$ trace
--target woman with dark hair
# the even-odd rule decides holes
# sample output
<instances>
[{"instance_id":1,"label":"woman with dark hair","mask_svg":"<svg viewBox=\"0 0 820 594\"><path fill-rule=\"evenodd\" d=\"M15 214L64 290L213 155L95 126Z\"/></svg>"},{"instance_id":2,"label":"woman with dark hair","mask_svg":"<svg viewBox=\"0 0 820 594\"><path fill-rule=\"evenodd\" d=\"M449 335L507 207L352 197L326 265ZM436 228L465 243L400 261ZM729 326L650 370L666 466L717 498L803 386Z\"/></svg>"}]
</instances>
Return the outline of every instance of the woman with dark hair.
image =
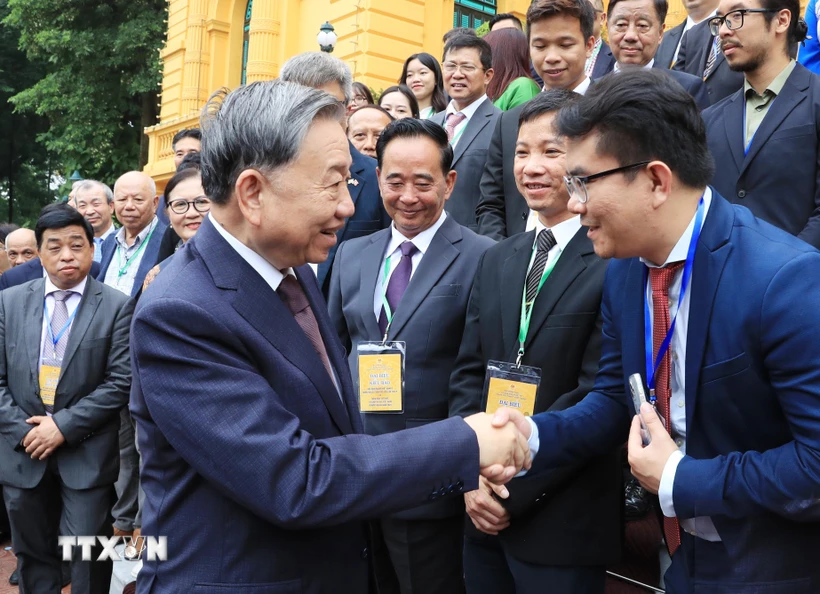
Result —
<instances>
[{"instance_id":1,"label":"woman with dark hair","mask_svg":"<svg viewBox=\"0 0 820 594\"><path fill-rule=\"evenodd\" d=\"M427 119L439 112L446 110L448 101L443 89L443 75L438 61L429 53L419 53L412 55L405 61L399 83L407 85L416 97L419 107L420 119Z\"/></svg>"},{"instance_id":2,"label":"woman with dark hair","mask_svg":"<svg viewBox=\"0 0 820 594\"><path fill-rule=\"evenodd\" d=\"M536 96L541 90L530 76L530 59L527 39L523 32L515 28L502 28L489 33L482 38L491 46L494 76L487 88L487 95L494 105L503 111L509 110L528 101Z\"/></svg>"},{"instance_id":3,"label":"woman with dark hair","mask_svg":"<svg viewBox=\"0 0 820 594\"><path fill-rule=\"evenodd\" d=\"M370 89L364 84L357 81L352 84L353 91L351 103L349 108L351 112L364 105L373 104L374 100Z\"/></svg>"},{"instance_id":4,"label":"woman with dark hair","mask_svg":"<svg viewBox=\"0 0 820 594\"><path fill-rule=\"evenodd\" d=\"M419 109L419 105L415 96L411 90L404 84L390 87L383 92L381 96L378 104L396 119L400 119L408 117L419 118L420 114Z\"/></svg>"}]
</instances>

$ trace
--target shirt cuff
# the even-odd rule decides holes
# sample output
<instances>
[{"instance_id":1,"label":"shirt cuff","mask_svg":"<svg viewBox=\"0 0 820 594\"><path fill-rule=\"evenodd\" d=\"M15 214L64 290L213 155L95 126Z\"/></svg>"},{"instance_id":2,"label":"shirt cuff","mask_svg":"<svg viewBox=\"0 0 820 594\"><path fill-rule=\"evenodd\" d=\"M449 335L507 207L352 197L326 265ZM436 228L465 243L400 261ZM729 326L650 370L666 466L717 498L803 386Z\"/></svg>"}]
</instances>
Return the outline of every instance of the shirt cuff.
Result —
<instances>
[{"instance_id":1,"label":"shirt cuff","mask_svg":"<svg viewBox=\"0 0 820 594\"><path fill-rule=\"evenodd\" d=\"M685 455L679 450L672 453L665 465L663 470L658 493L660 503L663 514L667 517L677 517L674 509L673 492L675 475L679 464Z\"/></svg>"},{"instance_id":2,"label":"shirt cuff","mask_svg":"<svg viewBox=\"0 0 820 594\"><path fill-rule=\"evenodd\" d=\"M534 460L538 452L540 445L539 431L537 426L531 417L526 417L526 419L530 425L531 429L531 433L528 442L528 446L533 460ZM525 469L516 475L516 478L527 474L527 470Z\"/></svg>"}]
</instances>

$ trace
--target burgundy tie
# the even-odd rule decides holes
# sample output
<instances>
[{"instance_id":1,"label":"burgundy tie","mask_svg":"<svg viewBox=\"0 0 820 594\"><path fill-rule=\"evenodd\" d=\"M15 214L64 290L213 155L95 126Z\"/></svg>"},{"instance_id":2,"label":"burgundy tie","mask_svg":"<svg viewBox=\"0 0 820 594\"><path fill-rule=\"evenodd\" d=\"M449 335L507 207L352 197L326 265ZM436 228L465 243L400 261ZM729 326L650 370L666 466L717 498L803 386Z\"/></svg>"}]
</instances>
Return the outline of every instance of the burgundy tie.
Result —
<instances>
[{"instance_id":1,"label":"burgundy tie","mask_svg":"<svg viewBox=\"0 0 820 594\"><path fill-rule=\"evenodd\" d=\"M649 276L652 290L653 312L653 361L655 360L662 344L669 330L671 323L669 305L669 289L676 273L684 263L680 262L662 268L649 268ZM670 410L671 388L671 344L661 361L655 374L655 392L659 411L665 420L667 429L671 435L672 431ZM663 529L670 555L673 555L681 543L679 519L664 516Z\"/></svg>"},{"instance_id":2,"label":"burgundy tie","mask_svg":"<svg viewBox=\"0 0 820 594\"><path fill-rule=\"evenodd\" d=\"M391 312L395 315L396 309L409 284L412 271L412 257L418 249L411 241L405 241L399 247L402 254L402 258L390 277L387 288L386 295ZM387 328L388 322L386 311L382 305L378 321L381 333L384 334Z\"/></svg>"},{"instance_id":3,"label":"burgundy tie","mask_svg":"<svg viewBox=\"0 0 820 594\"><path fill-rule=\"evenodd\" d=\"M336 386L336 381L317 322L308 300L301 286L295 276L289 274L284 277L277 290L277 294L293 314L296 321L306 335L321 358L322 362L332 381Z\"/></svg>"}]
</instances>

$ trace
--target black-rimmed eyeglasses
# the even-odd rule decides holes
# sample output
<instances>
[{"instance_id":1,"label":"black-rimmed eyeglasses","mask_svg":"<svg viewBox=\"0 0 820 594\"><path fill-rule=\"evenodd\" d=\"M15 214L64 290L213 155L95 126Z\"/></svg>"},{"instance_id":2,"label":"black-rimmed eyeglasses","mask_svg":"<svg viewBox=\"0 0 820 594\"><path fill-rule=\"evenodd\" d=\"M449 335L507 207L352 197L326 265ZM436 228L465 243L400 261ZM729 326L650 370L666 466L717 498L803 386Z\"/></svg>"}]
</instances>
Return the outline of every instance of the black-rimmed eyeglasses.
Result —
<instances>
[{"instance_id":1,"label":"black-rimmed eyeglasses","mask_svg":"<svg viewBox=\"0 0 820 594\"><path fill-rule=\"evenodd\" d=\"M736 30L743 27L745 14L760 14L776 12L778 10L761 8L750 8L748 9L739 9L731 11L723 16L716 16L708 20L708 27L713 37L718 37L720 28L725 23L728 30Z\"/></svg>"},{"instance_id":2,"label":"black-rimmed eyeglasses","mask_svg":"<svg viewBox=\"0 0 820 594\"><path fill-rule=\"evenodd\" d=\"M176 199L169 202L168 205L169 209L176 214L182 215L187 213L192 205L198 213L209 213L211 206L211 202L206 196L202 196L190 201L182 199Z\"/></svg>"},{"instance_id":3,"label":"black-rimmed eyeglasses","mask_svg":"<svg viewBox=\"0 0 820 594\"><path fill-rule=\"evenodd\" d=\"M587 188L587 184L598 179L635 168L642 167L650 163L652 161L645 161L636 163L585 176L563 176L570 197L575 197L580 203L585 203L589 200Z\"/></svg>"}]
</instances>

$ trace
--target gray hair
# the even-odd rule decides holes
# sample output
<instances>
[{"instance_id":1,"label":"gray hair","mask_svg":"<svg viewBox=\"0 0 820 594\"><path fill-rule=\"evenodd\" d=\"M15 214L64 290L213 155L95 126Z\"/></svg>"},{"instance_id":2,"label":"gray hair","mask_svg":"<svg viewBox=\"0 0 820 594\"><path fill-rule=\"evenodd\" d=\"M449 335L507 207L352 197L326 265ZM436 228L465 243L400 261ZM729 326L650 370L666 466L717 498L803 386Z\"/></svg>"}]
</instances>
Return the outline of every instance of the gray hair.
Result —
<instances>
[{"instance_id":1,"label":"gray hair","mask_svg":"<svg viewBox=\"0 0 820 594\"><path fill-rule=\"evenodd\" d=\"M300 84L309 87L318 88L334 82L338 83L344 95L346 104L350 104L353 95L352 84L352 75L349 67L343 61L324 52L305 52L289 59L283 66L280 73L281 80Z\"/></svg>"},{"instance_id":2,"label":"gray hair","mask_svg":"<svg viewBox=\"0 0 820 594\"><path fill-rule=\"evenodd\" d=\"M114 201L114 196L111 188L102 182L94 180L82 180L74 184L73 188L75 203L77 198L77 193L99 188L103 191L109 204Z\"/></svg>"},{"instance_id":3,"label":"gray hair","mask_svg":"<svg viewBox=\"0 0 820 594\"><path fill-rule=\"evenodd\" d=\"M255 169L266 175L273 174L275 170L288 165L298 158L304 140L314 120L322 118L341 121L344 116L344 108L328 93L294 83L275 80L255 82L226 94L222 90L215 93L203 110L201 121L202 135L201 172L204 191L213 203L223 205L229 202L238 177L244 170Z\"/></svg>"}]
</instances>

